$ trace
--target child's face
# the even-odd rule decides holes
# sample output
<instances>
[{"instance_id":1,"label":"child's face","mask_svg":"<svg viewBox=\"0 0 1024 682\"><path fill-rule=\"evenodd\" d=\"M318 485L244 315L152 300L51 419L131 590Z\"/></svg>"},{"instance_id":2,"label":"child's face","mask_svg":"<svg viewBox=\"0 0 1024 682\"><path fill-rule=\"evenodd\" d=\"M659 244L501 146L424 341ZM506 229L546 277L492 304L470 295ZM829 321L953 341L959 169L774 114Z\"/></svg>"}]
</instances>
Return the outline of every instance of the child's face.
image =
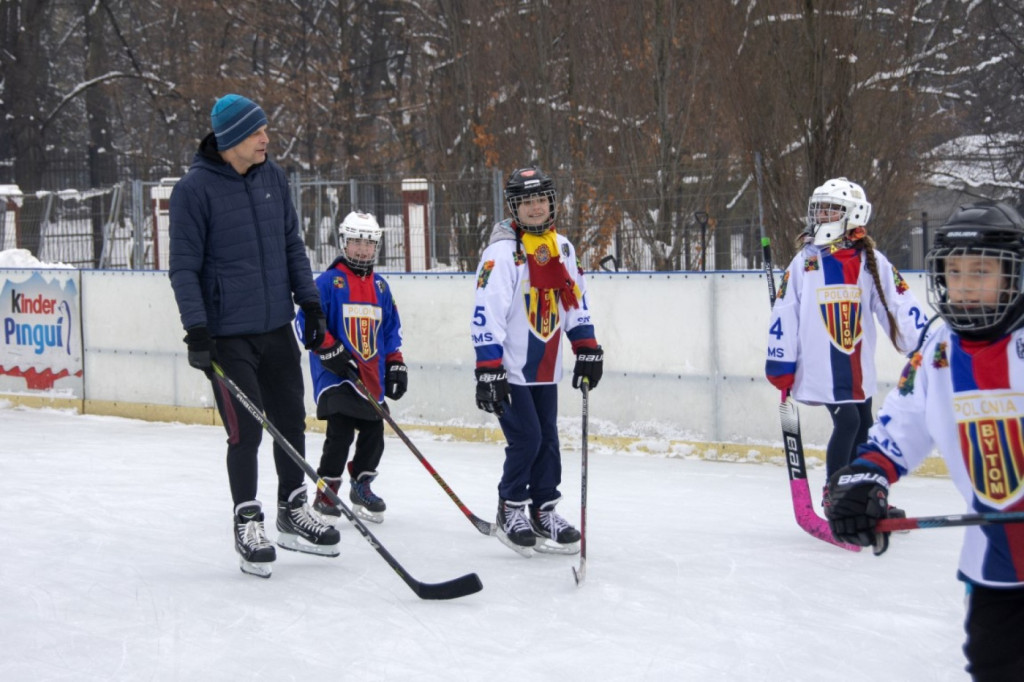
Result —
<instances>
[{"instance_id":1,"label":"child's face","mask_svg":"<svg viewBox=\"0 0 1024 682\"><path fill-rule=\"evenodd\" d=\"M375 254L376 246L376 242L366 239L348 239L346 242L346 256L354 261L367 261L373 258Z\"/></svg>"},{"instance_id":2,"label":"child's face","mask_svg":"<svg viewBox=\"0 0 1024 682\"><path fill-rule=\"evenodd\" d=\"M990 256L964 255L948 257L945 264L945 276L949 303L966 306L990 306L997 305L1003 292L1008 288L1007 278L1003 273L1000 259Z\"/></svg>"},{"instance_id":3,"label":"child's face","mask_svg":"<svg viewBox=\"0 0 1024 682\"><path fill-rule=\"evenodd\" d=\"M539 226L544 224L548 220L551 208L549 199L547 195L539 194L524 197L519 204L517 212L518 216L518 221L521 225L530 226Z\"/></svg>"},{"instance_id":4,"label":"child's face","mask_svg":"<svg viewBox=\"0 0 1024 682\"><path fill-rule=\"evenodd\" d=\"M838 205L830 204L819 204L814 211L814 219L819 224L835 222L839 221L843 215L843 207Z\"/></svg>"}]
</instances>

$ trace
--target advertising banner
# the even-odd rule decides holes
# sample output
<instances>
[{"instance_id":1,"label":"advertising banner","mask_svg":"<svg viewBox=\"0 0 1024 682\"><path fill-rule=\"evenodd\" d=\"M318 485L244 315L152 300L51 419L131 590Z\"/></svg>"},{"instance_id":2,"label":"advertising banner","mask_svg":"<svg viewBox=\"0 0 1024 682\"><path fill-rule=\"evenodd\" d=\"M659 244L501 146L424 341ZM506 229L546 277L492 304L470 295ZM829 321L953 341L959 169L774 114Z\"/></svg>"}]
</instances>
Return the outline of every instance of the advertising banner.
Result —
<instances>
[{"instance_id":1,"label":"advertising banner","mask_svg":"<svg viewBox=\"0 0 1024 682\"><path fill-rule=\"evenodd\" d=\"M83 391L82 318L80 312L80 276L77 271L60 269L32 270L0 269L0 391L55 391L80 397Z\"/></svg>"}]
</instances>

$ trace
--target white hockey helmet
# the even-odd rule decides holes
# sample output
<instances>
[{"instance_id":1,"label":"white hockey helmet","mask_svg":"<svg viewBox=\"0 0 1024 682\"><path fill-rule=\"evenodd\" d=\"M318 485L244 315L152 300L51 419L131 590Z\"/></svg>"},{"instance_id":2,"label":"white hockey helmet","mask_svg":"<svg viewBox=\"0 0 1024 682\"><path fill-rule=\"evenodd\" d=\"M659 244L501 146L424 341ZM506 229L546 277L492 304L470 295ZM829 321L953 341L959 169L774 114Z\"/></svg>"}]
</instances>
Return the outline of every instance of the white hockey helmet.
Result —
<instances>
[{"instance_id":1,"label":"white hockey helmet","mask_svg":"<svg viewBox=\"0 0 1024 682\"><path fill-rule=\"evenodd\" d=\"M345 217L339 228L340 247L345 261L356 268L365 269L372 268L376 262L382 231L373 214L353 211ZM361 240L373 243L374 247L372 254L355 257L349 253L348 248L350 240Z\"/></svg>"},{"instance_id":2,"label":"white hockey helmet","mask_svg":"<svg viewBox=\"0 0 1024 682\"><path fill-rule=\"evenodd\" d=\"M844 177L827 180L823 185L814 190L808 202L807 223L807 232L811 237L815 245L825 245L841 239L853 228L866 226L870 218L872 208L862 187Z\"/></svg>"}]
</instances>

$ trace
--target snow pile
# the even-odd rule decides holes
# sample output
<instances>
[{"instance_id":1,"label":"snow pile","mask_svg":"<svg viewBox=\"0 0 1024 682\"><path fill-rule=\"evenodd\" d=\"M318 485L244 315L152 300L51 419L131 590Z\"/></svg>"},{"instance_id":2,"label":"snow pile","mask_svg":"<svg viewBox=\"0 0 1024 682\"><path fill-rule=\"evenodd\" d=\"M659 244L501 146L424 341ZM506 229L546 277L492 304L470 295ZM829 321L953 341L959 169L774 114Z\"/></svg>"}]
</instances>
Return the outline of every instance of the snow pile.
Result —
<instances>
[{"instance_id":1,"label":"snow pile","mask_svg":"<svg viewBox=\"0 0 1024 682\"><path fill-rule=\"evenodd\" d=\"M70 269L74 266L62 263L43 263L36 258L26 249L10 249L0 251L0 268L25 269L54 268L65 268Z\"/></svg>"}]
</instances>

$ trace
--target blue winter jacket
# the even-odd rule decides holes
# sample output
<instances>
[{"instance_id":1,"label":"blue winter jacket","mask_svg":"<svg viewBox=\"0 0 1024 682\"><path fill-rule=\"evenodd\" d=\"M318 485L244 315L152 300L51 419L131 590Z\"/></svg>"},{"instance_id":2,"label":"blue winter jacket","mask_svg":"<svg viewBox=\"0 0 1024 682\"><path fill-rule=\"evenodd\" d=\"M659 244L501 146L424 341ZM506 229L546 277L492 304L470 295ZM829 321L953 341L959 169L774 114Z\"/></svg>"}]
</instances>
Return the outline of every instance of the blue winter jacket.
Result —
<instances>
[{"instance_id":1,"label":"blue winter jacket","mask_svg":"<svg viewBox=\"0 0 1024 682\"><path fill-rule=\"evenodd\" d=\"M295 304L320 301L283 170L269 159L240 175L218 155L212 132L202 142L187 174L175 185L170 198L170 278L184 329L205 326L213 337L264 333L286 325L293 319Z\"/></svg>"}]
</instances>

